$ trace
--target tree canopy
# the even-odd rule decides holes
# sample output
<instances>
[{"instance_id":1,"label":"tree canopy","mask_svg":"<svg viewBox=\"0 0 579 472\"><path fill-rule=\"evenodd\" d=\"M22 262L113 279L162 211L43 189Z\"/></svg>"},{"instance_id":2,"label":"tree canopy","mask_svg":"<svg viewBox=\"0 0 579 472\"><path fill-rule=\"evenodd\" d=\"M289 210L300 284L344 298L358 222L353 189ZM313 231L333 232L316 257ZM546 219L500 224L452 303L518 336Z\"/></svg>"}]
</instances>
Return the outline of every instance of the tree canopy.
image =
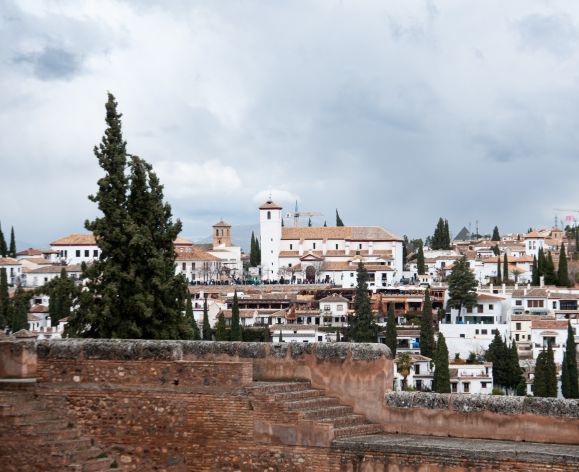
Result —
<instances>
[{"instance_id":1,"label":"tree canopy","mask_svg":"<svg viewBox=\"0 0 579 472\"><path fill-rule=\"evenodd\" d=\"M368 278L368 273L362 262L360 262L357 271L357 284L354 302L354 315L349 315L349 337L351 341L358 342L377 342L377 337L378 329L371 307L367 284Z\"/></svg>"},{"instance_id":2,"label":"tree canopy","mask_svg":"<svg viewBox=\"0 0 579 472\"><path fill-rule=\"evenodd\" d=\"M477 300L476 290L477 284L474 274L470 269L468 261L464 255L462 258L455 261L450 275L448 279L449 295L448 306L452 308L458 308L460 313L463 307L473 307Z\"/></svg>"},{"instance_id":3,"label":"tree canopy","mask_svg":"<svg viewBox=\"0 0 579 472\"><path fill-rule=\"evenodd\" d=\"M426 289L421 319L420 340L420 351L421 355L428 357L432 359L435 352L435 346L432 313L432 306L428 289Z\"/></svg>"}]
</instances>

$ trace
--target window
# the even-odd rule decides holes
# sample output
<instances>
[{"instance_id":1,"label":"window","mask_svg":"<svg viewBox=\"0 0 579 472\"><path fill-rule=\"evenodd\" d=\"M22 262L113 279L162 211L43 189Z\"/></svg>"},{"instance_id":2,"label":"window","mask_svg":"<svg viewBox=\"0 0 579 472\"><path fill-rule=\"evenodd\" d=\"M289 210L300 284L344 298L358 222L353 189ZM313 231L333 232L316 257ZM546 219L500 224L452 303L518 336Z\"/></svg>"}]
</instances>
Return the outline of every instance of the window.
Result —
<instances>
[{"instance_id":1,"label":"window","mask_svg":"<svg viewBox=\"0 0 579 472\"><path fill-rule=\"evenodd\" d=\"M336 251L337 249L338 251L339 246L337 243L335 246Z\"/></svg>"},{"instance_id":2,"label":"window","mask_svg":"<svg viewBox=\"0 0 579 472\"><path fill-rule=\"evenodd\" d=\"M522 300L516 300L515 305L520 306L522 305Z\"/></svg>"},{"instance_id":3,"label":"window","mask_svg":"<svg viewBox=\"0 0 579 472\"><path fill-rule=\"evenodd\" d=\"M472 313L473 311L472 312L472 307L467 307L466 312L468 313Z\"/></svg>"},{"instance_id":4,"label":"window","mask_svg":"<svg viewBox=\"0 0 579 472\"><path fill-rule=\"evenodd\" d=\"M416 380L415 384L416 388L416 390L421 391L422 389L422 380Z\"/></svg>"},{"instance_id":5,"label":"window","mask_svg":"<svg viewBox=\"0 0 579 472\"><path fill-rule=\"evenodd\" d=\"M76 250L76 257L81 257L81 252L80 250Z\"/></svg>"},{"instance_id":6,"label":"window","mask_svg":"<svg viewBox=\"0 0 579 472\"><path fill-rule=\"evenodd\" d=\"M463 387L464 394L465 393L469 393L470 391L470 382L464 382Z\"/></svg>"},{"instance_id":7,"label":"window","mask_svg":"<svg viewBox=\"0 0 579 472\"><path fill-rule=\"evenodd\" d=\"M186 269L186 262L183 262L182 265L182 270L185 271Z\"/></svg>"},{"instance_id":8,"label":"window","mask_svg":"<svg viewBox=\"0 0 579 472\"><path fill-rule=\"evenodd\" d=\"M87 257L89 257L90 252L89 250L85 250L84 252L84 256Z\"/></svg>"},{"instance_id":9,"label":"window","mask_svg":"<svg viewBox=\"0 0 579 472\"><path fill-rule=\"evenodd\" d=\"M194 261L191 265L191 268L194 269L195 269L195 263Z\"/></svg>"},{"instance_id":10,"label":"window","mask_svg":"<svg viewBox=\"0 0 579 472\"><path fill-rule=\"evenodd\" d=\"M492 311L494 309L494 305L493 304L489 304L489 311Z\"/></svg>"},{"instance_id":11,"label":"window","mask_svg":"<svg viewBox=\"0 0 579 472\"><path fill-rule=\"evenodd\" d=\"M519 333L516 333L515 335L516 341L519 341L520 339L520 337Z\"/></svg>"},{"instance_id":12,"label":"window","mask_svg":"<svg viewBox=\"0 0 579 472\"><path fill-rule=\"evenodd\" d=\"M271 218L271 211L267 211L267 219L270 220Z\"/></svg>"},{"instance_id":13,"label":"window","mask_svg":"<svg viewBox=\"0 0 579 472\"><path fill-rule=\"evenodd\" d=\"M293 250L293 244L290 244L289 247L290 250Z\"/></svg>"},{"instance_id":14,"label":"window","mask_svg":"<svg viewBox=\"0 0 579 472\"><path fill-rule=\"evenodd\" d=\"M556 309L556 301L553 301L552 304L552 308L555 309Z\"/></svg>"},{"instance_id":15,"label":"window","mask_svg":"<svg viewBox=\"0 0 579 472\"><path fill-rule=\"evenodd\" d=\"M360 242L359 247L360 251L362 249L362 245Z\"/></svg>"},{"instance_id":16,"label":"window","mask_svg":"<svg viewBox=\"0 0 579 472\"><path fill-rule=\"evenodd\" d=\"M522 323L518 322L516 324L516 330L519 331L521 330L521 324Z\"/></svg>"},{"instance_id":17,"label":"window","mask_svg":"<svg viewBox=\"0 0 579 472\"><path fill-rule=\"evenodd\" d=\"M330 305L326 304L326 306L325 304L323 308L324 310L325 311L330 311Z\"/></svg>"},{"instance_id":18,"label":"window","mask_svg":"<svg viewBox=\"0 0 579 472\"><path fill-rule=\"evenodd\" d=\"M486 389L488 385L489 382L481 382L481 387L482 389Z\"/></svg>"},{"instance_id":19,"label":"window","mask_svg":"<svg viewBox=\"0 0 579 472\"><path fill-rule=\"evenodd\" d=\"M340 305L337 305L337 311L343 311L343 307L344 308L342 304L338 304Z\"/></svg>"},{"instance_id":20,"label":"window","mask_svg":"<svg viewBox=\"0 0 579 472\"><path fill-rule=\"evenodd\" d=\"M96 257L94 258L98 257L98 250L94 250L93 253L93 257Z\"/></svg>"},{"instance_id":21,"label":"window","mask_svg":"<svg viewBox=\"0 0 579 472\"><path fill-rule=\"evenodd\" d=\"M289 263L288 266L289 267L291 268L292 267L292 263Z\"/></svg>"},{"instance_id":22,"label":"window","mask_svg":"<svg viewBox=\"0 0 579 472\"><path fill-rule=\"evenodd\" d=\"M415 364L414 367L414 372L416 375L420 375L420 366L419 364Z\"/></svg>"},{"instance_id":23,"label":"window","mask_svg":"<svg viewBox=\"0 0 579 472\"><path fill-rule=\"evenodd\" d=\"M465 334L460 334L459 337L461 338L465 338Z\"/></svg>"},{"instance_id":24,"label":"window","mask_svg":"<svg viewBox=\"0 0 579 472\"><path fill-rule=\"evenodd\" d=\"M451 386L452 393L457 393L457 385L456 383L452 383Z\"/></svg>"},{"instance_id":25,"label":"window","mask_svg":"<svg viewBox=\"0 0 579 472\"><path fill-rule=\"evenodd\" d=\"M313 246L314 251L316 248L316 244L314 241Z\"/></svg>"},{"instance_id":26,"label":"window","mask_svg":"<svg viewBox=\"0 0 579 472\"><path fill-rule=\"evenodd\" d=\"M476 329L475 331L475 335L479 335L479 329Z\"/></svg>"},{"instance_id":27,"label":"window","mask_svg":"<svg viewBox=\"0 0 579 472\"><path fill-rule=\"evenodd\" d=\"M477 305L477 312L479 313L483 313L483 305Z\"/></svg>"},{"instance_id":28,"label":"window","mask_svg":"<svg viewBox=\"0 0 579 472\"><path fill-rule=\"evenodd\" d=\"M487 335L488 333L487 329L482 329L481 332L482 335Z\"/></svg>"},{"instance_id":29,"label":"window","mask_svg":"<svg viewBox=\"0 0 579 472\"><path fill-rule=\"evenodd\" d=\"M544 301L542 300L528 300L528 307L531 308L542 308L544 305Z\"/></svg>"}]
</instances>

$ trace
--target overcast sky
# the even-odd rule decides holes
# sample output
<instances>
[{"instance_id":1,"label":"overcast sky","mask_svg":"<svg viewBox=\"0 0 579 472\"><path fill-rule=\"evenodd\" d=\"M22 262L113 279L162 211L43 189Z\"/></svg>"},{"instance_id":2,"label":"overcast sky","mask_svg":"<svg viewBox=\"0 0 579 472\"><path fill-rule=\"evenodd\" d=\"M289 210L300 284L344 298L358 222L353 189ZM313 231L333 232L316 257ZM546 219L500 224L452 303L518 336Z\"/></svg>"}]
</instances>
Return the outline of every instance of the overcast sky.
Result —
<instances>
[{"instance_id":1,"label":"overcast sky","mask_svg":"<svg viewBox=\"0 0 579 472\"><path fill-rule=\"evenodd\" d=\"M96 206L87 199L101 173L91 149L103 135L106 92L111 90L119 102L129 152L150 160L160 177L175 214L184 221L183 236L195 239L209 234L211 224L222 218L236 225L258 222L257 207L269 193L289 211L298 198L301 210L322 212L332 225L336 207L347 225L380 225L396 233L422 237L432 232L439 216L448 217L453 234L478 219L481 232L490 232L496 223L503 233L552 224L556 208L579 208L579 1L518 0L370 1L364 0L194 1L0 1L0 220L5 233L14 224L18 240L45 246L52 240L67 233L84 231L83 221L96 215Z\"/></svg>"}]
</instances>

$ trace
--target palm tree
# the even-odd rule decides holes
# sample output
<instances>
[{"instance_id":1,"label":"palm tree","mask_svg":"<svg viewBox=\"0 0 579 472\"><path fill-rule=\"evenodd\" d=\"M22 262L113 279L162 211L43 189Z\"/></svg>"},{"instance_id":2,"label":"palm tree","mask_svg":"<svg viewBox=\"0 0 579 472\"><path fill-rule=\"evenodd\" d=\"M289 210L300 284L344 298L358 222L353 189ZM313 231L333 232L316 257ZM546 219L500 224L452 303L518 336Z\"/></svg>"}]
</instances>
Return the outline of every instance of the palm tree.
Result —
<instances>
[{"instance_id":1,"label":"palm tree","mask_svg":"<svg viewBox=\"0 0 579 472\"><path fill-rule=\"evenodd\" d=\"M406 385L408 376L413 365L413 361L409 353L404 352L399 355L396 360L396 364L398 372L403 377L402 384L402 390L405 391L407 387Z\"/></svg>"}]
</instances>

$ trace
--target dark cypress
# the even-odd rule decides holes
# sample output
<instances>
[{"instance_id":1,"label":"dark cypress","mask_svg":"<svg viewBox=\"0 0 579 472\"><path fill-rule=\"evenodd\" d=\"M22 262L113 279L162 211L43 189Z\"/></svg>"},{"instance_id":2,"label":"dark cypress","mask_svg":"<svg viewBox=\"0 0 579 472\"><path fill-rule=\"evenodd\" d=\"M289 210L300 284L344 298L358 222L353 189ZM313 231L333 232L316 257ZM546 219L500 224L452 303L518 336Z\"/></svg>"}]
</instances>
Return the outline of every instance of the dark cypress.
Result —
<instances>
[{"instance_id":1,"label":"dark cypress","mask_svg":"<svg viewBox=\"0 0 579 472\"><path fill-rule=\"evenodd\" d=\"M545 366L545 377L546 397L557 397L557 376L556 365L554 361L554 355L551 344L549 344L546 355Z\"/></svg>"},{"instance_id":2,"label":"dark cypress","mask_svg":"<svg viewBox=\"0 0 579 472\"><path fill-rule=\"evenodd\" d=\"M224 313L221 311L218 316L216 325L215 326L215 337L217 341L227 341L228 339L225 321Z\"/></svg>"},{"instance_id":3,"label":"dark cypress","mask_svg":"<svg viewBox=\"0 0 579 472\"><path fill-rule=\"evenodd\" d=\"M502 278L501 261L500 256L501 255L497 256L497 274L495 279L495 283L498 285L501 285L502 283Z\"/></svg>"},{"instance_id":4,"label":"dark cypress","mask_svg":"<svg viewBox=\"0 0 579 472\"><path fill-rule=\"evenodd\" d=\"M417 269L418 275L424 275L426 270L422 239L421 241L420 239L418 250L417 259Z\"/></svg>"},{"instance_id":5,"label":"dark cypress","mask_svg":"<svg viewBox=\"0 0 579 472\"><path fill-rule=\"evenodd\" d=\"M7 255L7 246L5 238L0 223L0 257L6 257Z\"/></svg>"},{"instance_id":6,"label":"dark cypress","mask_svg":"<svg viewBox=\"0 0 579 472\"><path fill-rule=\"evenodd\" d=\"M232 341L242 341L242 334L240 322L240 316L237 292L235 290L232 307L231 332L230 337Z\"/></svg>"},{"instance_id":7,"label":"dark cypress","mask_svg":"<svg viewBox=\"0 0 579 472\"><path fill-rule=\"evenodd\" d=\"M14 227L11 227L10 244L8 253L9 257L16 258L16 253L17 251L15 238Z\"/></svg>"},{"instance_id":8,"label":"dark cypress","mask_svg":"<svg viewBox=\"0 0 579 472\"><path fill-rule=\"evenodd\" d=\"M192 340L199 340L200 338L199 328L195 319L193 310L191 297L188 293L186 300L185 316L191 326L192 332Z\"/></svg>"},{"instance_id":9,"label":"dark cypress","mask_svg":"<svg viewBox=\"0 0 579 472\"><path fill-rule=\"evenodd\" d=\"M438 338L434 361L435 363L435 369L433 379L433 391L440 393L450 393L449 355L444 336L442 333L439 333Z\"/></svg>"},{"instance_id":10,"label":"dark cypress","mask_svg":"<svg viewBox=\"0 0 579 472\"><path fill-rule=\"evenodd\" d=\"M491 240L494 241L500 241L500 236L498 226L495 226L493 230L492 236Z\"/></svg>"},{"instance_id":11,"label":"dark cypress","mask_svg":"<svg viewBox=\"0 0 579 472\"><path fill-rule=\"evenodd\" d=\"M342 220L339 215L337 208L336 211L336 226L344 226L344 224Z\"/></svg>"},{"instance_id":12,"label":"dark cypress","mask_svg":"<svg viewBox=\"0 0 579 472\"><path fill-rule=\"evenodd\" d=\"M579 398L579 392L578 375L576 351L576 344L574 340L574 334L570 322L568 322L568 329L565 352L562 367L562 393L565 398Z\"/></svg>"},{"instance_id":13,"label":"dark cypress","mask_svg":"<svg viewBox=\"0 0 579 472\"><path fill-rule=\"evenodd\" d=\"M545 368L546 356L546 352L543 350L537 357L535 364L535 368L533 384L533 395L537 397L547 397L546 380L546 372Z\"/></svg>"},{"instance_id":14,"label":"dark cypress","mask_svg":"<svg viewBox=\"0 0 579 472\"><path fill-rule=\"evenodd\" d=\"M0 331L1 333L10 322L11 318L10 314L11 310L8 287L7 277L7 273L5 268L0 268Z\"/></svg>"},{"instance_id":15,"label":"dark cypress","mask_svg":"<svg viewBox=\"0 0 579 472\"><path fill-rule=\"evenodd\" d=\"M568 264L565 247L565 243L562 243L559 258L559 265L557 275L557 285L563 287L570 287L571 285L568 269Z\"/></svg>"},{"instance_id":16,"label":"dark cypress","mask_svg":"<svg viewBox=\"0 0 579 472\"><path fill-rule=\"evenodd\" d=\"M453 308L457 308L461 315L463 306L473 307L477 300L476 290L477 286L477 282L474 275L470 270L466 255L460 259L456 260L450 275L448 279L449 293L448 307Z\"/></svg>"},{"instance_id":17,"label":"dark cypress","mask_svg":"<svg viewBox=\"0 0 579 472\"><path fill-rule=\"evenodd\" d=\"M505 252L503 259L503 283L508 284L509 284L509 276L508 257L506 253Z\"/></svg>"},{"instance_id":18,"label":"dark cypress","mask_svg":"<svg viewBox=\"0 0 579 472\"><path fill-rule=\"evenodd\" d=\"M28 323L27 319L32 293L28 291L24 291L20 286L18 286L14 295L14 298L12 302L10 328L13 333L23 329L28 329Z\"/></svg>"},{"instance_id":19,"label":"dark cypress","mask_svg":"<svg viewBox=\"0 0 579 472\"><path fill-rule=\"evenodd\" d=\"M552 253L549 251L546 258L545 269L544 277L545 275L545 285L553 285L557 284L557 276L555 271L554 262L552 257Z\"/></svg>"},{"instance_id":20,"label":"dark cypress","mask_svg":"<svg viewBox=\"0 0 579 472\"><path fill-rule=\"evenodd\" d=\"M428 289L426 289L421 319L420 342L420 351L421 355L428 357L432 359L435 351L435 346L432 316L432 306Z\"/></svg>"},{"instance_id":21,"label":"dark cypress","mask_svg":"<svg viewBox=\"0 0 579 472\"><path fill-rule=\"evenodd\" d=\"M204 299L203 311L202 334L203 340L208 340L208 341L212 340L212 330L209 322L208 313L207 298Z\"/></svg>"},{"instance_id":22,"label":"dark cypress","mask_svg":"<svg viewBox=\"0 0 579 472\"><path fill-rule=\"evenodd\" d=\"M532 282L531 282L533 286L539 286L540 284L540 280L539 275L537 258L533 255L532 272Z\"/></svg>"},{"instance_id":23,"label":"dark cypress","mask_svg":"<svg viewBox=\"0 0 579 472\"><path fill-rule=\"evenodd\" d=\"M392 353L393 358L397 357L396 356L397 348L397 326L395 314L394 309L394 303L390 302L388 306L387 314L387 318L385 338L385 343L390 349Z\"/></svg>"},{"instance_id":24,"label":"dark cypress","mask_svg":"<svg viewBox=\"0 0 579 472\"><path fill-rule=\"evenodd\" d=\"M350 325L349 336L350 340L356 342L377 342L377 327L371 307L367 284L368 278L368 274L362 262L360 262L357 271L357 285L354 302L354 308L355 314L349 317L349 327Z\"/></svg>"}]
</instances>

